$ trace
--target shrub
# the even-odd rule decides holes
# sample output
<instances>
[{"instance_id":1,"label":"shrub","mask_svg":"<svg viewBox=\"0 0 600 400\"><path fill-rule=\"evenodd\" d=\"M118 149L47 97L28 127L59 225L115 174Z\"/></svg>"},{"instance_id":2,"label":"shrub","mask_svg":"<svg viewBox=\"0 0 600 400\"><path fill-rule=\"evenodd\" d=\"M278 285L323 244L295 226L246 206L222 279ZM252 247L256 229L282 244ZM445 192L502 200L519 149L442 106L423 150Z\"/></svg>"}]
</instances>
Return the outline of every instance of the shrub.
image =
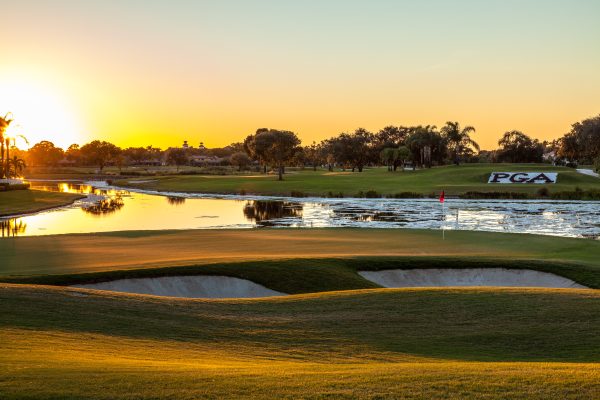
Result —
<instances>
[{"instance_id":1,"label":"shrub","mask_svg":"<svg viewBox=\"0 0 600 400\"><path fill-rule=\"evenodd\" d=\"M423 194L414 192L401 192L389 196L389 197L394 198L423 198L424 196Z\"/></svg>"},{"instance_id":2,"label":"shrub","mask_svg":"<svg viewBox=\"0 0 600 400\"><path fill-rule=\"evenodd\" d=\"M526 199L530 197L527 193L511 192L483 192L471 191L460 195L460 198L469 199Z\"/></svg>"},{"instance_id":3,"label":"shrub","mask_svg":"<svg viewBox=\"0 0 600 400\"><path fill-rule=\"evenodd\" d=\"M344 196L345 195L341 192L335 193L331 191L330 190L327 194L327 197L330 198L343 198Z\"/></svg>"},{"instance_id":4,"label":"shrub","mask_svg":"<svg viewBox=\"0 0 600 400\"><path fill-rule=\"evenodd\" d=\"M361 189L356 195L356 197L363 198L381 198L382 196L381 194L374 190L369 190L365 192L364 193Z\"/></svg>"},{"instance_id":5,"label":"shrub","mask_svg":"<svg viewBox=\"0 0 600 400\"><path fill-rule=\"evenodd\" d=\"M538 188L537 195L540 197L549 197L550 195L549 189L547 187L543 187L539 189Z\"/></svg>"},{"instance_id":6,"label":"shrub","mask_svg":"<svg viewBox=\"0 0 600 400\"><path fill-rule=\"evenodd\" d=\"M304 193L302 191L298 191L294 190L292 191L291 192L291 197L306 197Z\"/></svg>"}]
</instances>

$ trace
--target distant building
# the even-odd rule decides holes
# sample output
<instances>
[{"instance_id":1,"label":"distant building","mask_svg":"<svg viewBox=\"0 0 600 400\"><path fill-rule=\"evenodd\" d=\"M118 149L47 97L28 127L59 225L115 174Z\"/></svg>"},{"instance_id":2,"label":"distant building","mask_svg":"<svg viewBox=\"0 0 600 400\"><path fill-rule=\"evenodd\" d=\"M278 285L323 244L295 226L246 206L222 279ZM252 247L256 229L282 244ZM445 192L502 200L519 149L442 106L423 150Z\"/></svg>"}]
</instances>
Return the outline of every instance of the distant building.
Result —
<instances>
[{"instance_id":1,"label":"distant building","mask_svg":"<svg viewBox=\"0 0 600 400\"><path fill-rule=\"evenodd\" d=\"M189 148L188 141L186 140L184 140L182 147L182 148L187 149Z\"/></svg>"},{"instance_id":2,"label":"distant building","mask_svg":"<svg viewBox=\"0 0 600 400\"><path fill-rule=\"evenodd\" d=\"M199 166L218 165L224 162L225 158L213 156L201 155L194 155L190 157L190 164L194 166Z\"/></svg>"}]
</instances>

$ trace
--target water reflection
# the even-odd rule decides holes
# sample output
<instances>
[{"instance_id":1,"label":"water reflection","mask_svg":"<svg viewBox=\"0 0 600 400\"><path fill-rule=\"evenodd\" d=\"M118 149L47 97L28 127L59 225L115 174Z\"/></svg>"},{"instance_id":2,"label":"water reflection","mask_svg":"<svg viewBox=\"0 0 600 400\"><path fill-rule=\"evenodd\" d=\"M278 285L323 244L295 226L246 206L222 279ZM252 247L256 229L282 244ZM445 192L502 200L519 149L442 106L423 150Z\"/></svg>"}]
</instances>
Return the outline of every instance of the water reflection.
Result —
<instances>
[{"instance_id":1,"label":"water reflection","mask_svg":"<svg viewBox=\"0 0 600 400\"><path fill-rule=\"evenodd\" d=\"M98 216L103 215L114 213L124 207L124 202L120 195L118 195L113 198L108 198L100 200L90 205L84 206L82 208L83 211L89 214Z\"/></svg>"},{"instance_id":2,"label":"water reflection","mask_svg":"<svg viewBox=\"0 0 600 400\"><path fill-rule=\"evenodd\" d=\"M185 203L186 199L185 197L173 196L167 196L167 200L168 204L175 206L177 206L181 205Z\"/></svg>"},{"instance_id":3,"label":"water reflection","mask_svg":"<svg viewBox=\"0 0 600 400\"><path fill-rule=\"evenodd\" d=\"M296 203L280 201L248 201L244 207L243 212L246 218L250 221L252 221L261 226L271 226L282 225L283 220L292 218L293 219L302 218L302 206L300 203Z\"/></svg>"},{"instance_id":4,"label":"water reflection","mask_svg":"<svg viewBox=\"0 0 600 400\"><path fill-rule=\"evenodd\" d=\"M168 193L168 197L156 194L131 192L108 187L105 183L78 184L74 183L51 184L47 183L33 183L33 188L83 194L87 197L70 206L12 219L0 219L0 233L4 236L18 236L136 230L183 229L277 227L338 227L446 229L528 233L573 237L600 238L600 209L598 202L525 201L521 200L447 200L444 212L437 200L417 199L282 199L213 198L179 193ZM98 216L102 216L100 224Z\"/></svg>"},{"instance_id":5,"label":"water reflection","mask_svg":"<svg viewBox=\"0 0 600 400\"><path fill-rule=\"evenodd\" d=\"M24 222L16 218L12 218L10 219L0 220L0 237L15 237L24 234L26 230L27 226Z\"/></svg>"}]
</instances>

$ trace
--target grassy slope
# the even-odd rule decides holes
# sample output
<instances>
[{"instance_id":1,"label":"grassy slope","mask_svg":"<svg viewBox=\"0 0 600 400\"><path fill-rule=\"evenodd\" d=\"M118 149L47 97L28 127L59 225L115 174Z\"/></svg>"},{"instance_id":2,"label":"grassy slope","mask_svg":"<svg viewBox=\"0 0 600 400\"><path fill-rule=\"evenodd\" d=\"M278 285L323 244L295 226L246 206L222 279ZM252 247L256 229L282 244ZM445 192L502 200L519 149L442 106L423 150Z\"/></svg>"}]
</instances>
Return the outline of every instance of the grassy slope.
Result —
<instances>
[{"instance_id":1,"label":"grassy slope","mask_svg":"<svg viewBox=\"0 0 600 400\"><path fill-rule=\"evenodd\" d=\"M497 259L462 257L422 257L368 257L267 260L172 267L116 270L101 272L49 275L39 275L27 277L0 277L0 282L52 285L71 285L123 279L200 275L220 275L236 277L253 281L274 290L290 294L302 294L319 292L379 288L378 285L363 278L357 272L363 270L409 269L418 268L492 268L531 269L560 275L592 288L600 288L600 267L575 263L540 260Z\"/></svg>"},{"instance_id":2,"label":"grassy slope","mask_svg":"<svg viewBox=\"0 0 600 400\"><path fill-rule=\"evenodd\" d=\"M559 290L457 289L380 290L341 292L273 299L212 301L188 300L94 292L69 289L0 284L0 394L2 398L89 398L93 399L174 398L273 398L290 397L321 398L594 398L600 396L600 334L600 294L596 291Z\"/></svg>"},{"instance_id":3,"label":"grassy slope","mask_svg":"<svg viewBox=\"0 0 600 400\"><path fill-rule=\"evenodd\" d=\"M48 192L36 190L16 190L14 191L0 192L0 216L12 215L29 213L70 204L83 196L73 194Z\"/></svg>"},{"instance_id":4,"label":"grassy slope","mask_svg":"<svg viewBox=\"0 0 600 400\"><path fill-rule=\"evenodd\" d=\"M415 192L427 195L445 190L448 195L456 195L470 191L501 191L524 192L534 194L545 185L525 185L487 184L490 173L494 171L559 171L558 184L546 185L551 192L574 190L577 186L583 189L600 189L600 180L580 174L570 168L527 164L472 164L468 165L442 167L425 170L390 173L384 168L367 169L362 173L313 171L309 170L293 172L286 175L284 182L278 182L273 175L233 176L202 176L198 175L180 176L169 176L153 178L154 182L134 183L141 178L118 181L116 184L150 190L213 193L237 193L279 195L289 196L293 190L309 195L322 196L332 192L336 194L341 192L347 197L355 196L359 191L375 190L381 194L389 195L404 192Z\"/></svg>"},{"instance_id":5,"label":"grassy slope","mask_svg":"<svg viewBox=\"0 0 600 400\"><path fill-rule=\"evenodd\" d=\"M433 230L374 229L345 229L287 229L159 231L140 231L88 234L8 238L0 240L0 276L15 275L43 275L92 272L152 267L194 265L221 262L294 258L345 258L363 256L422 256L551 260L582 264L594 269L599 267L600 253L600 242L589 239L574 239L545 236L462 231L447 232L445 241L441 241L441 232Z\"/></svg>"}]
</instances>

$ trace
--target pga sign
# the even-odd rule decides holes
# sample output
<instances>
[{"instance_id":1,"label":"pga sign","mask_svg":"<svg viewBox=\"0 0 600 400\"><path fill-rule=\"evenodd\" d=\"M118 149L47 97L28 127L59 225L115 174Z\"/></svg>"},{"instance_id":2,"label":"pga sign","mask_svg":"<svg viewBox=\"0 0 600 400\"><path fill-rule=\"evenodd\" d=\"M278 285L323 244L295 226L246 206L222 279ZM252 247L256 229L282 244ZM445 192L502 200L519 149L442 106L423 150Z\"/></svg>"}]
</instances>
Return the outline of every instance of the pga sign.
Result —
<instances>
[{"instance_id":1,"label":"pga sign","mask_svg":"<svg viewBox=\"0 0 600 400\"><path fill-rule=\"evenodd\" d=\"M552 184L556 183L558 173L542 172L492 172L487 183L504 184Z\"/></svg>"}]
</instances>

